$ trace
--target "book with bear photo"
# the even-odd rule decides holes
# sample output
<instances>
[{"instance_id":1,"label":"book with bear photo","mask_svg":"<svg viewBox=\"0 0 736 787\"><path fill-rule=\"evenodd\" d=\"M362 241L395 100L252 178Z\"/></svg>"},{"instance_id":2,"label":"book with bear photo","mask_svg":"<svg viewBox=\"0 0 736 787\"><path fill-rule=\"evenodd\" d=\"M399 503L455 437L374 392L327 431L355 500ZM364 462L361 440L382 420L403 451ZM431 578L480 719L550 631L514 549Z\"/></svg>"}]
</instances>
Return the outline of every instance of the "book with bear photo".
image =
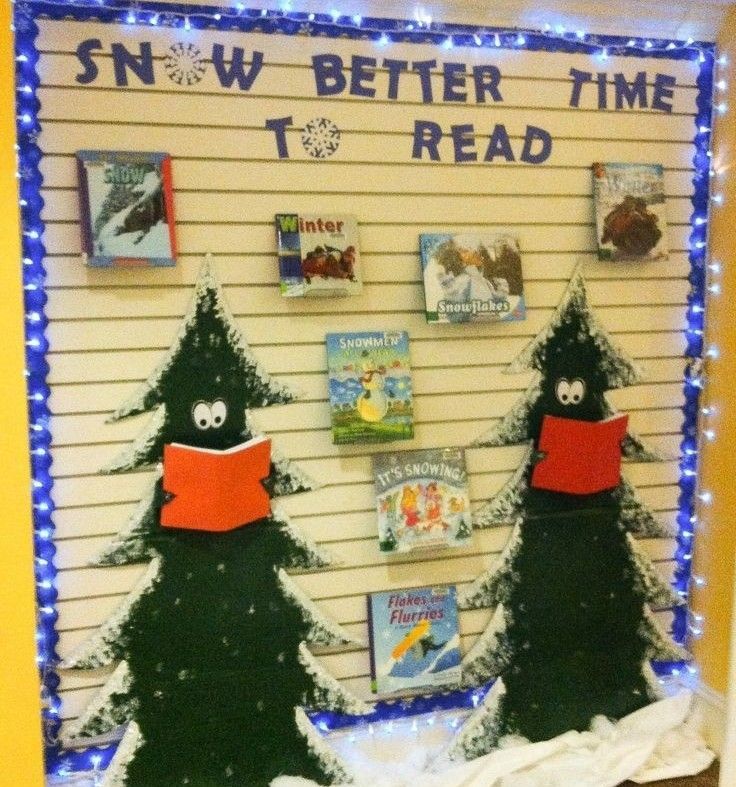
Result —
<instances>
[{"instance_id":1,"label":"book with bear photo","mask_svg":"<svg viewBox=\"0 0 736 787\"><path fill-rule=\"evenodd\" d=\"M458 687L461 678L460 664L461 660L456 593L456 587L451 585L375 592L368 595L368 620L371 675L371 688L374 693L386 695Z\"/></svg>"},{"instance_id":2,"label":"book with bear photo","mask_svg":"<svg viewBox=\"0 0 736 787\"><path fill-rule=\"evenodd\" d=\"M598 254L599 260L618 261L646 261L668 258L667 228L663 168L658 164L603 163L597 162L592 165Z\"/></svg>"},{"instance_id":3,"label":"book with bear photo","mask_svg":"<svg viewBox=\"0 0 736 787\"><path fill-rule=\"evenodd\" d=\"M176 244L170 155L165 153L122 151L85 151L77 151L82 229L82 247L88 265L95 267L130 266L173 266L176 260Z\"/></svg>"},{"instance_id":4,"label":"book with bear photo","mask_svg":"<svg viewBox=\"0 0 736 787\"><path fill-rule=\"evenodd\" d=\"M353 216L332 214L284 214L275 215L281 294L287 297L316 296L346 296L361 293L362 283L357 220Z\"/></svg>"},{"instance_id":5,"label":"book with bear photo","mask_svg":"<svg viewBox=\"0 0 736 787\"><path fill-rule=\"evenodd\" d=\"M518 239L510 234L487 235L434 233L420 235L420 253L425 295L426 320L430 323L492 322L523 320L525 316L525 307L520 249Z\"/></svg>"},{"instance_id":6,"label":"book with bear photo","mask_svg":"<svg viewBox=\"0 0 736 787\"><path fill-rule=\"evenodd\" d=\"M472 525L464 451L458 447L374 454L372 458L378 520L379 542L380 549L385 552L404 552L419 548L431 548L468 545L472 534Z\"/></svg>"},{"instance_id":7,"label":"book with bear photo","mask_svg":"<svg viewBox=\"0 0 736 787\"><path fill-rule=\"evenodd\" d=\"M331 411L333 438L334 444L383 442L413 438L413 403L409 353L409 337L405 331L332 333L326 335L329 395Z\"/></svg>"}]
</instances>

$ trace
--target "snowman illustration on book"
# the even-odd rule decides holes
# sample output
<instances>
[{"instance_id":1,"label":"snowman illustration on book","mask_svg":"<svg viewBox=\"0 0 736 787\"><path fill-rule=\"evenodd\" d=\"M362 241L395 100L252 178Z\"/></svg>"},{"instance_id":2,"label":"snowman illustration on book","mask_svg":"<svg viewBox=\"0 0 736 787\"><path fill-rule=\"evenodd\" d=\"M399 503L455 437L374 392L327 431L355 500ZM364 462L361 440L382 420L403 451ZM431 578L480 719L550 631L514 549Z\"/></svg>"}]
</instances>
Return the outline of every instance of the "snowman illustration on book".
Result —
<instances>
[{"instance_id":1,"label":"snowman illustration on book","mask_svg":"<svg viewBox=\"0 0 736 787\"><path fill-rule=\"evenodd\" d=\"M382 365L377 365L373 359L367 357L361 367L363 372L359 379L363 392L359 395L356 406L359 415L365 422L380 422L388 412L390 395L385 392L385 381L386 367Z\"/></svg>"}]
</instances>

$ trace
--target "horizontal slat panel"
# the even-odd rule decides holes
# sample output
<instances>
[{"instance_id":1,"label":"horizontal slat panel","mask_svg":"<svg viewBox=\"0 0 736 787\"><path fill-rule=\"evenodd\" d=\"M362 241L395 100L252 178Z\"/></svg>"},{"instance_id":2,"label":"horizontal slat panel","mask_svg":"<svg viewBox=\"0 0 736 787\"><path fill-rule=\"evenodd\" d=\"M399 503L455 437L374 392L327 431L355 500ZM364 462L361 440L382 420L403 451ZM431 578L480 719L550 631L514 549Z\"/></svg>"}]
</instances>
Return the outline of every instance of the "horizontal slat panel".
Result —
<instances>
[{"instance_id":1,"label":"horizontal slat panel","mask_svg":"<svg viewBox=\"0 0 736 787\"><path fill-rule=\"evenodd\" d=\"M201 31L196 42L207 56L214 42L264 49L266 65L249 94L217 87L212 63L200 85L181 89L164 76L160 56L183 32L127 25L125 41L134 50L138 39L155 41L157 84L113 87L110 56L99 57L100 79L91 86L78 85L75 46L86 37L120 41L121 26L41 22L40 89L47 260L54 491L60 600L60 652L67 652L101 625L131 588L144 567L89 568L87 562L114 537L153 478L151 470L106 477L97 472L146 426L147 416L107 425L104 418L150 374L180 326L203 253L212 251L231 308L251 347L269 372L301 393L299 402L253 413L257 426L273 437L274 445L325 486L313 492L277 501L307 535L328 547L336 562L332 568L295 579L323 610L365 638L365 592L440 582L467 583L490 564L508 538L509 528L476 532L471 548L392 558L378 552L370 455L376 451L471 443L518 401L531 374L505 375L504 368L549 320L575 266L583 261L594 312L623 348L649 368L645 383L608 394L611 404L630 415L630 426L671 458L658 464L627 463L624 472L644 503L671 524L677 516L685 311L688 285L696 67L691 62L612 56L604 70L633 76L641 70L677 75L673 114L652 111L593 111L594 86L584 89L580 110L569 107L570 66L594 72L605 68L590 56L456 47L452 52L417 44L398 44L378 53L373 42ZM180 260L167 270L92 270L81 264L75 149L130 149L132 139L172 154ZM410 331L417 427L415 440L387 446L333 446L326 397L324 333L369 328ZM526 321L499 325L437 326L425 324L416 237L421 231L493 232L512 230L521 240L528 312ZM361 296L342 300L285 301L278 295L272 214L286 210L350 212L359 218L366 286ZM665 168L670 259L627 267L596 260L590 163L594 161L660 162ZM502 72L502 102L422 105L417 75L402 75L398 101L386 100L387 72L378 70L376 99L315 97L309 57L324 51L416 60L432 56L441 62L497 63ZM518 156L527 123L547 129L553 136L552 156L540 166L503 162L454 165L450 125L473 122L481 159L494 124L505 123ZM501 487L520 460L524 447L467 450L472 506L478 507ZM343 132L339 153L324 162L311 159L300 143L300 127L317 114L333 119ZM369 698L366 649L319 655L329 672ZM440 162L411 159L415 119L432 119L443 126ZM104 676L75 674L62 677L65 718L79 714ZM266 118L293 115L295 126L286 133L291 159L277 159L274 134L263 127ZM489 621L489 611L461 612L463 648L469 647ZM664 577L672 573L673 540L643 541ZM438 73L432 78L436 97L442 81ZM658 613L667 628L672 613Z\"/></svg>"},{"instance_id":2,"label":"horizontal slat panel","mask_svg":"<svg viewBox=\"0 0 736 787\"><path fill-rule=\"evenodd\" d=\"M582 164L569 167L542 165L533 168L514 166L513 190L509 181L509 165L495 165L491 168L444 167L439 183L436 168L402 164L387 165L379 163L372 165L346 162L339 168L331 167L330 178L318 178L320 162L283 159L272 162L246 161L207 161L176 158L172 164L177 194L187 191L204 191L213 188L218 191L253 192L273 191L279 193L320 192L416 194L437 194L439 186L445 194L496 195L506 193L515 194L591 196L592 190L591 168ZM43 158L41 168L44 178L44 189L77 189L78 176L75 157L54 155ZM692 173L689 168L682 170L666 171L665 176L666 197L687 196L693 192Z\"/></svg>"},{"instance_id":3,"label":"horizontal slat panel","mask_svg":"<svg viewBox=\"0 0 736 787\"><path fill-rule=\"evenodd\" d=\"M276 154L273 132L249 130L247 146L243 144L243 134L219 127L175 127L162 125L145 127L147 145L151 148L168 150L175 159L184 157L208 160L272 160ZM689 141L695 134L694 123L685 139L635 140L608 138L585 141L586 158L582 159L582 139L554 139L554 154L551 165L579 167L582 161L587 172L591 161L657 161L669 168L692 169L693 148ZM45 118L40 144L45 152L68 154L86 147L92 137L100 149L125 149L132 134L140 134L139 126L123 118L117 119L115 125L91 121L77 125L65 120ZM450 153L438 164L411 159L412 138L409 133L388 147L376 144L376 135L366 132L350 132L350 161L384 164L388 162L435 169L440 179L445 169L454 167ZM299 130L288 130L286 134L291 161L314 161L301 147ZM515 164L462 163L461 171L510 169L510 174L526 167L536 170L539 165ZM522 134L515 128L508 128L511 139L520 140ZM327 161L319 164L331 171L334 165L344 163Z\"/></svg>"}]
</instances>

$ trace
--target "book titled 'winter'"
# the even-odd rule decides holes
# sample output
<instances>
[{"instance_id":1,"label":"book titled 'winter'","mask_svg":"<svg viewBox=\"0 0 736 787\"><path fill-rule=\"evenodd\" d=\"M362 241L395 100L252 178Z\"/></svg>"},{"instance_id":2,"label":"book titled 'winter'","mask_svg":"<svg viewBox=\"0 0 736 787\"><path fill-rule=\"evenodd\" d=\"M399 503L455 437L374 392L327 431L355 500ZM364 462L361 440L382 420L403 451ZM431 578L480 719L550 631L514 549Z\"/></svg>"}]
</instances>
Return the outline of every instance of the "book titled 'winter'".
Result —
<instances>
[{"instance_id":1,"label":"book titled 'winter'","mask_svg":"<svg viewBox=\"0 0 736 787\"><path fill-rule=\"evenodd\" d=\"M517 238L507 234L483 235L439 233L441 234L420 234L420 252L424 283L427 323L487 322L521 320L525 318L521 257Z\"/></svg>"},{"instance_id":2,"label":"book titled 'winter'","mask_svg":"<svg viewBox=\"0 0 736 787\"><path fill-rule=\"evenodd\" d=\"M82 247L88 265L96 267L129 266L174 266L176 257L176 247L170 155L163 153L95 151L78 151L77 155L82 219Z\"/></svg>"},{"instance_id":3,"label":"book titled 'winter'","mask_svg":"<svg viewBox=\"0 0 736 787\"><path fill-rule=\"evenodd\" d=\"M334 444L370 442L384 442L413 438L413 404L410 371L408 334L404 331L381 332L331 333L326 336L329 391Z\"/></svg>"},{"instance_id":4,"label":"book titled 'winter'","mask_svg":"<svg viewBox=\"0 0 736 787\"><path fill-rule=\"evenodd\" d=\"M438 586L376 592L368 595L368 613L372 692L380 694L391 694L457 686L460 680L460 651L456 591L455 586Z\"/></svg>"},{"instance_id":5,"label":"book titled 'winter'","mask_svg":"<svg viewBox=\"0 0 736 787\"><path fill-rule=\"evenodd\" d=\"M375 454L372 458L378 517L379 543L381 550L387 552L405 552L413 549L467 545L471 539L472 527L464 453L460 448L446 448Z\"/></svg>"},{"instance_id":6,"label":"book titled 'winter'","mask_svg":"<svg viewBox=\"0 0 736 787\"><path fill-rule=\"evenodd\" d=\"M276 214L275 221L279 261L280 287L282 295L289 297L308 296L341 296L358 294L362 288L358 230L356 218L348 215L321 215Z\"/></svg>"},{"instance_id":7,"label":"book titled 'winter'","mask_svg":"<svg viewBox=\"0 0 736 787\"><path fill-rule=\"evenodd\" d=\"M656 164L606 163L593 163L593 184L599 259L615 261L643 261L668 258L663 166Z\"/></svg>"}]
</instances>

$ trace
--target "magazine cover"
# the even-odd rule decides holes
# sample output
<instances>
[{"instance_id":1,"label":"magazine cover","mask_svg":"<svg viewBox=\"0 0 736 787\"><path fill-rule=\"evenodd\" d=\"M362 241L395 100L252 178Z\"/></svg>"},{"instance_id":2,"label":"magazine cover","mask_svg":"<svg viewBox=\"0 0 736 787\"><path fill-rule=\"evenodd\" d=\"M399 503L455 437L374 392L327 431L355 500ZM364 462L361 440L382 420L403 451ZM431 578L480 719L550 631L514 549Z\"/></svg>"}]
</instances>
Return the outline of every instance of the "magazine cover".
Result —
<instances>
[{"instance_id":1,"label":"magazine cover","mask_svg":"<svg viewBox=\"0 0 736 787\"><path fill-rule=\"evenodd\" d=\"M439 233L441 234L420 234L420 253L425 293L426 318L429 323L490 322L523 320L525 316L521 259L518 239L508 234L485 235Z\"/></svg>"},{"instance_id":2,"label":"magazine cover","mask_svg":"<svg viewBox=\"0 0 736 787\"><path fill-rule=\"evenodd\" d=\"M82 246L88 265L100 267L121 266L171 266L175 264L176 253L170 156L164 153L92 151L78 151L77 158L82 216Z\"/></svg>"},{"instance_id":3,"label":"magazine cover","mask_svg":"<svg viewBox=\"0 0 736 787\"><path fill-rule=\"evenodd\" d=\"M307 215L289 214L276 214L275 221L278 249L281 294L287 297L314 296L342 296L358 294L362 288L357 220L350 215L322 214Z\"/></svg>"},{"instance_id":4,"label":"magazine cover","mask_svg":"<svg viewBox=\"0 0 736 787\"><path fill-rule=\"evenodd\" d=\"M467 545L471 539L472 527L464 451L458 447L375 454L372 458L377 507L380 550L387 552L404 552L419 548Z\"/></svg>"},{"instance_id":5,"label":"magazine cover","mask_svg":"<svg viewBox=\"0 0 736 787\"><path fill-rule=\"evenodd\" d=\"M333 440L335 444L370 442L383 442L413 438L413 407L410 371L408 334L404 331L384 332L331 333L326 336L330 402L332 419Z\"/></svg>"},{"instance_id":6,"label":"magazine cover","mask_svg":"<svg viewBox=\"0 0 736 787\"><path fill-rule=\"evenodd\" d=\"M667 231L664 190L663 167L657 164L593 163L593 183L599 260L611 260L644 261L668 258Z\"/></svg>"},{"instance_id":7,"label":"magazine cover","mask_svg":"<svg viewBox=\"0 0 736 787\"><path fill-rule=\"evenodd\" d=\"M368 618L372 692L380 694L390 694L427 689L455 687L460 683L460 644L455 586L439 586L371 593L368 597Z\"/></svg>"}]
</instances>

